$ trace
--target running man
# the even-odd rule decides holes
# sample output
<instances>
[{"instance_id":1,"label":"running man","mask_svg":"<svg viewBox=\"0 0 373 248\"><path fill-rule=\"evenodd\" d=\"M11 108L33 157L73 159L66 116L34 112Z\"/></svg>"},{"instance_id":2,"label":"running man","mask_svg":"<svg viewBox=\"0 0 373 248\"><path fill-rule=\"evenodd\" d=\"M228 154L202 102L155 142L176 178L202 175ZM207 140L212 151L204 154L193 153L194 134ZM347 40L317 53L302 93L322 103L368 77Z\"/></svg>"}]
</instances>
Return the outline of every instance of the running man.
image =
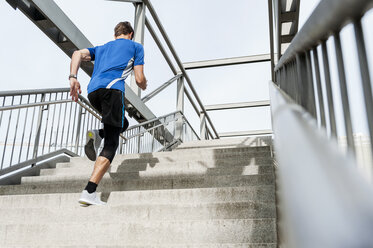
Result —
<instances>
[{"instance_id":1,"label":"running man","mask_svg":"<svg viewBox=\"0 0 373 248\"><path fill-rule=\"evenodd\" d=\"M115 155L119 142L119 134L126 130L129 124L125 117L124 104L125 80L133 69L137 85L144 91L148 85L143 71L144 59L144 50L141 44L132 41L134 31L129 22L121 22L114 28L114 41L109 42L104 45L80 50L74 52L71 60L69 82L70 80L70 94L74 101L78 101L78 94L81 94L80 84L77 79L77 75L81 61L95 61L93 74L87 88L89 102L102 114L103 129L97 130L90 130L87 134L87 143L85 146L85 153L90 160L95 161L93 172L86 187L82 192L78 203L89 205L101 205L106 204L101 201L96 193L97 186L108 169ZM104 147L97 158L97 155L102 139L104 139Z\"/></svg>"}]
</instances>

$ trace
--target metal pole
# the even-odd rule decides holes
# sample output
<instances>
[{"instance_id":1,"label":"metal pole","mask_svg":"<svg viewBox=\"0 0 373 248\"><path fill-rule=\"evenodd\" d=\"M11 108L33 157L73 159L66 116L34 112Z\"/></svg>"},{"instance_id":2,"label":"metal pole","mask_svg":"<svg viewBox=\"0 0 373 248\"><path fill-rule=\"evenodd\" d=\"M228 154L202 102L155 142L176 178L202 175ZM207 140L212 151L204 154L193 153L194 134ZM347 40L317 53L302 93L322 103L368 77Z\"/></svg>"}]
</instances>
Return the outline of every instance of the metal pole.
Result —
<instances>
[{"instance_id":1,"label":"metal pole","mask_svg":"<svg viewBox=\"0 0 373 248\"><path fill-rule=\"evenodd\" d=\"M124 139L120 137L119 147L120 145L119 149L120 147L119 153L122 154L123 154L123 151Z\"/></svg>"},{"instance_id":2,"label":"metal pole","mask_svg":"<svg viewBox=\"0 0 373 248\"><path fill-rule=\"evenodd\" d=\"M28 146L26 156L26 160L28 160L30 148L31 143L31 139L33 131L34 121L36 109L36 107L33 107L32 117L31 124L30 132L28 142ZM34 100L35 104L37 100L37 95L36 94Z\"/></svg>"},{"instance_id":3,"label":"metal pole","mask_svg":"<svg viewBox=\"0 0 373 248\"><path fill-rule=\"evenodd\" d=\"M353 153L355 153L355 146L354 141L352 124L350 111L348 94L347 89L345 71L343 57L341 44L340 37L339 33L334 34L335 47L337 63L339 76L340 86L340 91L342 103L344 117L345 125L347 140L348 147L350 148Z\"/></svg>"},{"instance_id":4,"label":"metal pole","mask_svg":"<svg viewBox=\"0 0 373 248\"><path fill-rule=\"evenodd\" d=\"M305 55L304 53L300 53L296 55L297 67L297 79L298 77L297 83L298 91L300 95L299 96L299 104L309 112L311 111L307 108L307 99L306 101L307 93L307 86L308 82L307 74L305 68ZM286 68L284 68L285 72L286 74Z\"/></svg>"},{"instance_id":5,"label":"metal pole","mask_svg":"<svg viewBox=\"0 0 373 248\"><path fill-rule=\"evenodd\" d=\"M174 75L177 75L178 73L176 69L166 51L158 37L155 32L152 26L146 17L146 26L148 29L149 33L150 33L161 52L169 66ZM197 115L199 115L199 110L195 103L194 102L188 90L184 87L185 94L190 102Z\"/></svg>"},{"instance_id":6,"label":"metal pole","mask_svg":"<svg viewBox=\"0 0 373 248\"><path fill-rule=\"evenodd\" d=\"M9 114L9 118L8 123L6 135L4 144L4 148L3 153L1 165L0 169L2 169L4 165L5 152L6 150L8 137L11 120L12 114L13 111L11 110ZM14 96L12 96L11 106L12 104L13 106L14 100Z\"/></svg>"},{"instance_id":7,"label":"metal pole","mask_svg":"<svg viewBox=\"0 0 373 248\"><path fill-rule=\"evenodd\" d=\"M24 136L25 132L28 114L29 108L28 109L27 107L26 112L24 119L24 123L22 136L21 141L21 147L18 160L18 163L20 163L23 149L22 150L23 146ZM31 103L30 102L30 95L28 95L27 104ZM27 161L27 158L26 159Z\"/></svg>"},{"instance_id":8,"label":"metal pole","mask_svg":"<svg viewBox=\"0 0 373 248\"><path fill-rule=\"evenodd\" d=\"M49 116L51 112L52 111L49 111L53 106L54 109L55 105L51 105L49 104L44 106L46 107L42 110L44 111L48 111L47 113L45 124L45 129L44 134L43 138L44 137L42 145L42 154L44 154L44 150L46 142L47 133L49 120ZM51 100L52 97L50 96L52 95L50 92L49 97L49 102L53 102ZM53 124L52 122L51 129L52 131ZM46 97L47 98L47 94ZM47 99L45 100L47 101ZM55 100L57 100L56 98ZM49 143L50 145L50 142Z\"/></svg>"},{"instance_id":9,"label":"metal pole","mask_svg":"<svg viewBox=\"0 0 373 248\"><path fill-rule=\"evenodd\" d=\"M354 22L355 35L359 60L361 76L362 78L362 83L366 110L368 122L368 126L370 138L370 142L373 143L373 107L372 88L371 83L368 63L363 31L361 24L361 20L359 20ZM373 147L371 144L371 150L373 155Z\"/></svg>"},{"instance_id":10,"label":"metal pole","mask_svg":"<svg viewBox=\"0 0 373 248\"><path fill-rule=\"evenodd\" d=\"M167 53L165 48L163 47L162 43L156 34L156 33L152 26L148 20L148 18L145 18L145 24L150 34L153 38L154 41L158 47L167 63L169 66L174 75L177 75L177 71L170 58Z\"/></svg>"},{"instance_id":11,"label":"metal pole","mask_svg":"<svg viewBox=\"0 0 373 248\"><path fill-rule=\"evenodd\" d=\"M48 152L49 154L50 150L52 142L53 133L54 123L56 111L57 105L54 105L53 108L53 114L51 126L50 132L50 136L48 148ZM58 97L58 93L56 93L55 98L56 101ZM44 148L43 146L43 150L44 152ZM48 107L49 109L49 106ZM46 126L47 128L47 125Z\"/></svg>"},{"instance_id":12,"label":"metal pole","mask_svg":"<svg viewBox=\"0 0 373 248\"><path fill-rule=\"evenodd\" d=\"M205 113L201 112L200 115L200 136L201 140L205 140L206 138L206 117Z\"/></svg>"},{"instance_id":13,"label":"metal pole","mask_svg":"<svg viewBox=\"0 0 373 248\"><path fill-rule=\"evenodd\" d=\"M75 104L73 115L73 122L68 124L71 125L72 125L71 136L70 144L71 146L71 151L73 148L73 142L75 127L76 115L77 111L77 107L81 105L75 103L74 106ZM72 110L72 104L71 106L71 112ZM73 105L73 102L72 103Z\"/></svg>"},{"instance_id":14,"label":"metal pole","mask_svg":"<svg viewBox=\"0 0 373 248\"><path fill-rule=\"evenodd\" d=\"M328 102L329 118L331 132L331 136L337 137L336 123L335 116L333 100L333 97L331 84L330 69L326 41L322 41L322 51L324 70L325 83L326 89Z\"/></svg>"},{"instance_id":15,"label":"metal pole","mask_svg":"<svg viewBox=\"0 0 373 248\"><path fill-rule=\"evenodd\" d=\"M57 144L58 140L58 136L60 125L61 117L61 113L63 105L62 103L60 104L59 105L59 109L58 116L57 127L55 140L54 144L55 148L56 151L58 145ZM61 101L63 98L63 93L61 93Z\"/></svg>"},{"instance_id":16,"label":"metal pole","mask_svg":"<svg viewBox=\"0 0 373 248\"><path fill-rule=\"evenodd\" d=\"M316 102L315 94L315 90L313 76L312 69L311 56L310 51L307 51L306 54L306 65L307 77L307 89L308 93L307 102L311 112L315 119L317 119Z\"/></svg>"},{"instance_id":17,"label":"metal pole","mask_svg":"<svg viewBox=\"0 0 373 248\"><path fill-rule=\"evenodd\" d=\"M137 42L143 45L144 44L144 40L145 20L145 10L146 8L144 3L136 3L135 6L135 13L134 28L133 41ZM140 97L141 95L141 90L137 85L135 79L134 73L132 73L131 79L130 86L136 95Z\"/></svg>"},{"instance_id":18,"label":"metal pole","mask_svg":"<svg viewBox=\"0 0 373 248\"><path fill-rule=\"evenodd\" d=\"M68 103L67 103L63 106L65 106L64 112L63 123L62 130L61 141L60 146L62 149L63 145L64 134L66 122L66 117L68 105ZM68 98L68 92L66 97Z\"/></svg>"},{"instance_id":19,"label":"metal pole","mask_svg":"<svg viewBox=\"0 0 373 248\"><path fill-rule=\"evenodd\" d=\"M168 46L170 51L174 57L175 60L185 78L185 79L189 86L196 99L202 110L205 114L206 115L206 119L209 121L210 125L214 132L216 136L216 138L220 138L210 118L205 109L203 104L194 88L192 83L183 65L183 64L177 54L163 26L160 21L158 16L149 0L143 0L152 16L155 22L165 41Z\"/></svg>"},{"instance_id":20,"label":"metal pole","mask_svg":"<svg viewBox=\"0 0 373 248\"><path fill-rule=\"evenodd\" d=\"M322 127L326 128L325 112L324 101L323 96L321 83L320 68L319 64L317 48L314 48L313 50L314 64L316 79L318 95L319 105L320 114L321 124Z\"/></svg>"},{"instance_id":21,"label":"metal pole","mask_svg":"<svg viewBox=\"0 0 373 248\"><path fill-rule=\"evenodd\" d=\"M37 130L34 143L33 159L35 159L37 156L38 152L38 148L40 139L41 127L43 115L43 107L45 106L40 106L39 111L38 119L37 124ZM45 100L45 94L43 93L41 98L41 102L44 102ZM34 166L35 164L31 165Z\"/></svg>"},{"instance_id":22,"label":"metal pole","mask_svg":"<svg viewBox=\"0 0 373 248\"><path fill-rule=\"evenodd\" d=\"M176 110L181 112L184 113L184 81L183 77L180 77L177 82L177 97ZM182 135L182 130L183 124L182 126L183 121L182 118L178 118L177 122L176 120L175 135L175 139L180 139Z\"/></svg>"},{"instance_id":23,"label":"metal pole","mask_svg":"<svg viewBox=\"0 0 373 248\"><path fill-rule=\"evenodd\" d=\"M81 127L82 112L83 110L81 106L79 104L79 111L77 123L76 139L75 142L76 142L75 147L75 153L78 154L80 153L78 153L79 145L79 139Z\"/></svg>"},{"instance_id":24,"label":"metal pole","mask_svg":"<svg viewBox=\"0 0 373 248\"><path fill-rule=\"evenodd\" d=\"M274 42L273 35L273 15L272 0L268 0L269 21L269 25L270 41L270 45L271 63L271 72L272 82L274 82L275 81L274 68L275 67L274 62L274 47L273 40Z\"/></svg>"},{"instance_id":25,"label":"metal pole","mask_svg":"<svg viewBox=\"0 0 373 248\"><path fill-rule=\"evenodd\" d=\"M154 145L155 139L154 135L155 129L153 129L152 132L152 141L151 148L151 152L154 152Z\"/></svg>"},{"instance_id":26,"label":"metal pole","mask_svg":"<svg viewBox=\"0 0 373 248\"><path fill-rule=\"evenodd\" d=\"M0 127L1 127L3 112L5 111L1 111L0 118ZM2 108L4 106L5 102L5 100L6 96L3 97Z\"/></svg>"},{"instance_id":27,"label":"metal pole","mask_svg":"<svg viewBox=\"0 0 373 248\"><path fill-rule=\"evenodd\" d=\"M19 120L21 109L18 109L18 113L17 116L15 129L13 141L12 150L10 158L10 162L9 165L12 165L13 156L14 152L14 149L16 141L17 134L19 122ZM20 104L22 104L22 100L23 96L21 94L20 100ZM20 147L20 150L22 150L22 147Z\"/></svg>"},{"instance_id":28,"label":"metal pole","mask_svg":"<svg viewBox=\"0 0 373 248\"><path fill-rule=\"evenodd\" d=\"M138 135L137 140L137 153L140 153L141 140L141 136L142 135ZM138 134L140 134L141 130L141 128L139 125L138 130Z\"/></svg>"},{"instance_id":29,"label":"metal pole","mask_svg":"<svg viewBox=\"0 0 373 248\"><path fill-rule=\"evenodd\" d=\"M82 112L82 123L80 131L79 142L79 144L81 140L82 143L81 144L85 143L84 142L84 134L86 134L86 130L85 130L87 126L85 123L87 118L87 115L88 111L86 109L82 108L84 112Z\"/></svg>"},{"instance_id":30,"label":"metal pole","mask_svg":"<svg viewBox=\"0 0 373 248\"><path fill-rule=\"evenodd\" d=\"M282 54L281 43L281 28L282 28L280 20L278 20L277 23L277 58L279 62ZM277 16L281 16L282 8L282 1L280 0L281 1L277 1Z\"/></svg>"}]
</instances>

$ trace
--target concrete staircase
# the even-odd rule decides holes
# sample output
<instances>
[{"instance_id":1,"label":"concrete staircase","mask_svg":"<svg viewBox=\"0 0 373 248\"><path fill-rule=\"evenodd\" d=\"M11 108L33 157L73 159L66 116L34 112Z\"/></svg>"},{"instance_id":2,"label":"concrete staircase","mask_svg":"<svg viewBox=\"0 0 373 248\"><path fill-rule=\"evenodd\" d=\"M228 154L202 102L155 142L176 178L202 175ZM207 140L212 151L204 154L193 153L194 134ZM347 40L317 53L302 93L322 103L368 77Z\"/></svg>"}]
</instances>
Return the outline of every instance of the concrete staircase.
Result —
<instances>
[{"instance_id":1,"label":"concrete staircase","mask_svg":"<svg viewBox=\"0 0 373 248\"><path fill-rule=\"evenodd\" d=\"M232 247L273 248L277 247L275 189L275 181L270 146L259 145L249 139L229 139L221 140L192 142L183 144L171 152L125 155L116 156L109 171L98 188L103 200L108 201L106 206L81 207L77 201L81 191L87 182L94 163L84 158L74 158L68 163L59 163L55 169L43 169L40 176L22 178L21 185L0 186L0 247L158 247Z\"/></svg>"}]
</instances>

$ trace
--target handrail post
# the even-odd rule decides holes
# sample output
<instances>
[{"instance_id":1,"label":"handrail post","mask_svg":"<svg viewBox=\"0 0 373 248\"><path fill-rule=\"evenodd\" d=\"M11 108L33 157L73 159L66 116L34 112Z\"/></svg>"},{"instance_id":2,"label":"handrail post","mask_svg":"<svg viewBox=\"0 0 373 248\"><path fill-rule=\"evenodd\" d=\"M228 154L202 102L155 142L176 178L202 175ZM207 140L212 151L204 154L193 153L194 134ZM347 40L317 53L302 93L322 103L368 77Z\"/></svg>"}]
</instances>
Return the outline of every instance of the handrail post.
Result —
<instances>
[{"instance_id":1,"label":"handrail post","mask_svg":"<svg viewBox=\"0 0 373 248\"><path fill-rule=\"evenodd\" d=\"M176 110L182 112L180 113L184 113L184 78L182 77L180 77L177 82L177 95ZM182 139L183 127L183 118L178 118L178 119L175 124L176 125L175 132L175 139Z\"/></svg>"},{"instance_id":2,"label":"handrail post","mask_svg":"<svg viewBox=\"0 0 373 248\"><path fill-rule=\"evenodd\" d=\"M139 125L138 130L138 134L139 134L137 138L137 153L140 153L141 137L141 134L140 136L141 131L141 127Z\"/></svg>"},{"instance_id":3,"label":"handrail post","mask_svg":"<svg viewBox=\"0 0 373 248\"><path fill-rule=\"evenodd\" d=\"M41 129L43 114L44 109L43 111L44 106L42 104L39 109L38 119L36 129L37 127L37 130L34 143L33 159L36 159L38 152L38 148L40 139ZM41 102L44 102L45 100L45 93L43 93L41 97ZM32 164L33 167L36 164Z\"/></svg>"},{"instance_id":4,"label":"handrail post","mask_svg":"<svg viewBox=\"0 0 373 248\"><path fill-rule=\"evenodd\" d=\"M204 112L201 112L200 115L200 136L201 140L206 140L206 116Z\"/></svg>"},{"instance_id":5,"label":"handrail post","mask_svg":"<svg viewBox=\"0 0 373 248\"><path fill-rule=\"evenodd\" d=\"M273 32L273 15L272 0L268 0L268 4L269 22L269 26L270 42L270 46L271 64L271 74L272 82L276 81L275 80L274 67L275 67L274 58L274 46L273 41L274 43Z\"/></svg>"},{"instance_id":6,"label":"handrail post","mask_svg":"<svg viewBox=\"0 0 373 248\"><path fill-rule=\"evenodd\" d=\"M155 133L155 129L153 129L152 132L152 138L153 136L152 140L151 149L151 153L154 152L154 145L155 139L154 135Z\"/></svg>"},{"instance_id":7,"label":"handrail post","mask_svg":"<svg viewBox=\"0 0 373 248\"><path fill-rule=\"evenodd\" d=\"M143 45L144 45L144 40L145 20L145 11L146 7L144 3L135 3L135 12L134 29L133 40ZM140 97L141 95L141 90L137 85L135 79L134 73L132 71L130 86L136 95Z\"/></svg>"},{"instance_id":8,"label":"handrail post","mask_svg":"<svg viewBox=\"0 0 373 248\"><path fill-rule=\"evenodd\" d=\"M81 122L83 111L82 105L81 107L79 104L79 111L77 123L76 141L75 149L75 153L79 155L78 151L79 147L79 139L81 128Z\"/></svg>"},{"instance_id":9,"label":"handrail post","mask_svg":"<svg viewBox=\"0 0 373 248\"><path fill-rule=\"evenodd\" d=\"M301 53L296 55L297 69L297 73L298 78L297 85L299 90L300 96L300 103L312 116L316 118L315 105L313 86L313 84L310 77L309 64L306 59L309 57L306 53Z\"/></svg>"}]
</instances>

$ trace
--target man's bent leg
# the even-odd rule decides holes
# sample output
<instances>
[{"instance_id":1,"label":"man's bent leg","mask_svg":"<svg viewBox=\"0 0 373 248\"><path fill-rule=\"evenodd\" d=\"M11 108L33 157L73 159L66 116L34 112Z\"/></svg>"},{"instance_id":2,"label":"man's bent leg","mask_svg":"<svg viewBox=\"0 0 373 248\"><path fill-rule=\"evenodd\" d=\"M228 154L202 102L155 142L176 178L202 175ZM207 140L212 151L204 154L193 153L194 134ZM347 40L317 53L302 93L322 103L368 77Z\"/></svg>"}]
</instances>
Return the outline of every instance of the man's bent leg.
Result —
<instances>
[{"instance_id":1,"label":"man's bent leg","mask_svg":"<svg viewBox=\"0 0 373 248\"><path fill-rule=\"evenodd\" d=\"M109 159L105 157L101 156L99 156L96 161L94 167L94 169L89 181L95 183L96 185L99 184L99 183L106 172L110 166L111 163Z\"/></svg>"},{"instance_id":2,"label":"man's bent leg","mask_svg":"<svg viewBox=\"0 0 373 248\"><path fill-rule=\"evenodd\" d=\"M104 124L104 146L100 154L95 163L94 170L90 179L90 181L96 184L98 184L101 180L103 176L109 168L119 144L119 137L121 130L121 128L120 128L106 124Z\"/></svg>"},{"instance_id":3,"label":"man's bent leg","mask_svg":"<svg viewBox=\"0 0 373 248\"><path fill-rule=\"evenodd\" d=\"M106 124L104 124L104 136L105 136L103 149L99 156L96 160L93 172L89 181L85 189L82 193L82 195L79 202L85 204L93 204L100 205L105 204L99 200L96 194L96 190L97 186L108 169L114 157L119 144L119 136L121 132L122 128L120 128Z\"/></svg>"}]
</instances>

